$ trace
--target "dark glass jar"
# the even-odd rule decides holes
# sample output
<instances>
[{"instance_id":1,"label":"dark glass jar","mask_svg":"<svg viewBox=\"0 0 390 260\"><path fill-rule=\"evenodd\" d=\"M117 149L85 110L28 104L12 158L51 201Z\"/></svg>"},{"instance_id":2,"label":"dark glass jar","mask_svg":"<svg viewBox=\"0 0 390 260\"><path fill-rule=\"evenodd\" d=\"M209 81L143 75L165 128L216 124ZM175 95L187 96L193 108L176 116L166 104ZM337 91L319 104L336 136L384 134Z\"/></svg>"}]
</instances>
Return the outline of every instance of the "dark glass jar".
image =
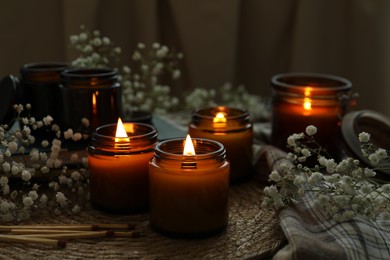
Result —
<instances>
[{"instance_id":1,"label":"dark glass jar","mask_svg":"<svg viewBox=\"0 0 390 260\"><path fill-rule=\"evenodd\" d=\"M150 161L149 168L150 210L150 221L152 226L163 233L174 236L206 236L225 229L228 223L229 171L229 163L226 159L226 152L222 144L212 140L199 139L193 138L192 143L196 154L184 155L185 139L179 138L177 139L169 139L159 143L156 147L153 159Z\"/></svg>"},{"instance_id":2,"label":"dark glass jar","mask_svg":"<svg viewBox=\"0 0 390 260\"><path fill-rule=\"evenodd\" d=\"M56 62L38 63L25 64L21 69L21 75L24 92L24 103L31 103L31 116L34 116L37 120L41 120L44 116L50 115L53 117L55 122L57 122L61 114L61 96L60 92L61 72L70 66L66 63Z\"/></svg>"},{"instance_id":3,"label":"dark glass jar","mask_svg":"<svg viewBox=\"0 0 390 260\"><path fill-rule=\"evenodd\" d=\"M62 72L61 77L62 84L61 89L63 107L62 120L62 124L64 128L78 129L81 125L81 119L85 118L89 119L90 125L90 129L93 130L102 125L116 122L121 114L121 87L119 83L116 69L82 69L69 69Z\"/></svg>"},{"instance_id":4,"label":"dark glass jar","mask_svg":"<svg viewBox=\"0 0 390 260\"><path fill-rule=\"evenodd\" d=\"M114 212L130 212L143 211L148 208L148 198L149 194L148 181L148 165L150 160L153 156L154 148L157 142L157 131L153 126L146 124L126 122L124 126L128 137L115 137L116 124L111 124L102 126L96 129L92 136L88 149L88 157L90 173L90 182L91 202L94 207L102 210Z\"/></svg>"},{"instance_id":5,"label":"dark glass jar","mask_svg":"<svg viewBox=\"0 0 390 260\"><path fill-rule=\"evenodd\" d=\"M273 93L272 132L272 144L286 150L287 139L291 134L296 133L304 132L308 125L312 125L316 126L318 131L315 137L319 144L325 148L333 157L338 158L341 156L339 147L342 142L340 129L341 119L351 105L351 91L352 85L350 81L344 78L336 76L324 74L304 73L287 73L275 75L271 80L271 85Z\"/></svg>"},{"instance_id":6,"label":"dark glass jar","mask_svg":"<svg viewBox=\"0 0 390 260\"><path fill-rule=\"evenodd\" d=\"M250 118L249 113L245 110L221 106L216 107L203 108L193 111L192 118L189 128L189 133L192 138L204 138L218 141L223 144L227 152L227 157L231 165L230 180L233 183L244 179L251 175L253 171L252 162L253 128ZM219 114L223 118L218 118Z\"/></svg>"}]
</instances>

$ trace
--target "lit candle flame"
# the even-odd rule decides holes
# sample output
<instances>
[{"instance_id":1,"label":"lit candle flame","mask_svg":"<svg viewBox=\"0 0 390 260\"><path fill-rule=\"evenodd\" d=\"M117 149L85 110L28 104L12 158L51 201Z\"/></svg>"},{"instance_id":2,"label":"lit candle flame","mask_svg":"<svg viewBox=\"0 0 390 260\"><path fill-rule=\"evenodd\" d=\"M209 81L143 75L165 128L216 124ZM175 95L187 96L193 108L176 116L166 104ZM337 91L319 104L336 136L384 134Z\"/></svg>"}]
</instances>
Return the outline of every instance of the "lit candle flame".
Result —
<instances>
[{"instance_id":1,"label":"lit candle flame","mask_svg":"<svg viewBox=\"0 0 390 260\"><path fill-rule=\"evenodd\" d=\"M121 118L118 118L118 121L116 131L115 140L115 142L126 141L130 141L130 137L129 139L128 136L124 126L122 122Z\"/></svg>"},{"instance_id":2,"label":"lit candle flame","mask_svg":"<svg viewBox=\"0 0 390 260\"><path fill-rule=\"evenodd\" d=\"M185 155L190 156L195 155L195 151L193 143L191 138L189 134L188 134L185 141L184 146L183 155Z\"/></svg>"},{"instance_id":3,"label":"lit candle flame","mask_svg":"<svg viewBox=\"0 0 390 260\"><path fill-rule=\"evenodd\" d=\"M311 99L309 98L304 98L303 108L306 110L310 110L312 109L311 104Z\"/></svg>"},{"instance_id":4,"label":"lit candle flame","mask_svg":"<svg viewBox=\"0 0 390 260\"><path fill-rule=\"evenodd\" d=\"M226 118L224 113L220 112L218 112L214 118L213 121L215 123L226 123Z\"/></svg>"},{"instance_id":5,"label":"lit candle flame","mask_svg":"<svg viewBox=\"0 0 390 260\"><path fill-rule=\"evenodd\" d=\"M97 97L99 93L97 90L95 93L92 93L92 107L93 115L96 116L97 112Z\"/></svg>"},{"instance_id":6,"label":"lit candle flame","mask_svg":"<svg viewBox=\"0 0 390 260\"><path fill-rule=\"evenodd\" d=\"M312 108L311 99L309 98L311 94L311 88L309 87L307 88L305 88L305 96L303 104L303 108L306 110L311 110Z\"/></svg>"}]
</instances>

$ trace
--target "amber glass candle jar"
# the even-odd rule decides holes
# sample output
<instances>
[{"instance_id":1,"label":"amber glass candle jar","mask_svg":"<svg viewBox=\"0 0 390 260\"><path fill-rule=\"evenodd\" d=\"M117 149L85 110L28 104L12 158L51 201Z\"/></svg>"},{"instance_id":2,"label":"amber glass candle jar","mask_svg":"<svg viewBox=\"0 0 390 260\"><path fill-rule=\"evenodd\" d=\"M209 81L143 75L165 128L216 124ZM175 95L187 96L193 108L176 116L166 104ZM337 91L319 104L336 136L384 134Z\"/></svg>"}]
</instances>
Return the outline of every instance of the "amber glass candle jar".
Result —
<instances>
[{"instance_id":1,"label":"amber glass candle jar","mask_svg":"<svg viewBox=\"0 0 390 260\"><path fill-rule=\"evenodd\" d=\"M88 149L88 157L90 173L90 182L91 202L93 206L99 209L114 212L131 212L142 211L148 208L148 198L149 194L148 183L148 163L153 156L154 148L157 142L157 131L152 125L137 123L124 123L124 127L128 137L116 137L116 124L110 124L99 127L93 134Z\"/></svg>"},{"instance_id":2,"label":"amber glass candle jar","mask_svg":"<svg viewBox=\"0 0 390 260\"><path fill-rule=\"evenodd\" d=\"M62 72L61 77L62 83L61 92L63 100L63 108L62 123L65 128L71 128L76 129L80 127L82 117L89 118L91 130L93 130L102 125L116 122L117 118L121 115L121 88L117 78L117 70L113 69L69 69Z\"/></svg>"},{"instance_id":3,"label":"amber glass candle jar","mask_svg":"<svg viewBox=\"0 0 390 260\"><path fill-rule=\"evenodd\" d=\"M336 76L323 74L299 73L287 73L275 75L271 80L271 85L273 93L272 134L272 143L282 149L286 149L287 139L291 134L303 132L308 125L313 125L317 127L317 134L314 136L320 145L327 149L330 154L335 157L340 157L339 150L342 141L340 129L341 119L350 105L351 102L350 97L352 85L350 81L344 78Z\"/></svg>"},{"instance_id":4,"label":"amber glass candle jar","mask_svg":"<svg viewBox=\"0 0 390 260\"><path fill-rule=\"evenodd\" d=\"M194 154L183 154L185 143L184 139L171 139L159 143L156 147L154 156L149 165L150 211L150 221L152 226L156 229L166 234L176 236L203 236L210 235L225 229L228 223L229 165L226 159L226 153L223 145L215 141L195 138L192 141L194 148Z\"/></svg>"},{"instance_id":5,"label":"amber glass candle jar","mask_svg":"<svg viewBox=\"0 0 390 260\"><path fill-rule=\"evenodd\" d=\"M189 134L193 137L215 140L223 144L227 152L227 157L231 165L230 178L232 183L242 180L249 176L253 172L252 163L253 128L248 111L222 106L207 108L203 108L193 111L192 118L189 128Z\"/></svg>"},{"instance_id":6,"label":"amber glass candle jar","mask_svg":"<svg viewBox=\"0 0 390 260\"><path fill-rule=\"evenodd\" d=\"M21 69L21 75L24 92L24 101L31 104L31 115L35 117L37 120L41 120L44 116L51 115L57 123L61 115L61 96L60 92L61 72L69 67L67 63L55 62L52 63L48 62L46 63L37 63L25 64Z\"/></svg>"}]
</instances>

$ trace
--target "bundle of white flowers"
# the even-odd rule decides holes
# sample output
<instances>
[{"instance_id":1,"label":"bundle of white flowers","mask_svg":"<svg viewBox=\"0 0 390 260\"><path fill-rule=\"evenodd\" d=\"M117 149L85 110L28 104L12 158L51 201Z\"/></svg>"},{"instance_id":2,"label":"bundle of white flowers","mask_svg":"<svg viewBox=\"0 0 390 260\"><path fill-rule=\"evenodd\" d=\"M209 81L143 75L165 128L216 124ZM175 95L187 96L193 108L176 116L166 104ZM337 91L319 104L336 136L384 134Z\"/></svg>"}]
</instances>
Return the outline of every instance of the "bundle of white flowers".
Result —
<instances>
[{"instance_id":1,"label":"bundle of white flowers","mask_svg":"<svg viewBox=\"0 0 390 260\"><path fill-rule=\"evenodd\" d=\"M257 121L269 119L268 101L260 96L249 93L242 84L234 89L231 84L227 83L218 89L206 89L198 87L189 92L173 93L171 87L166 83L179 79L182 73L179 68L180 62L183 58L183 54L165 45L155 42L149 47L140 42L137 45L133 53L129 64L122 67L119 71L119 80L122 85L122 99L123 111L125 115L131 115L132 112L140 110L159 114L174 111L180 108L190 111L193 109L207 106L224 105L248 110L251 116L252 120ZM96 30L92 32L80 25L81 33L70 36L70 48L77 50L81 54L72 64L73 66L85 68L117 67L115 65L119 60L119 56L121 52L121 48L114 45L114 42L107 37L101 35L100 31Z\"/></svg>"},{"instance_id":2,"label":"bundle of white flowers","mask_svg":"<svg viewBox=\"0 0 390 260\"><path fill-rule=\"evenodd\" d=\"M85 206L89 196L87 172L87 158L79 158L77 151L71 154L69 160L73 162L83 162L81 167L74 169L69 169L63 163L63 154L62 142L67 139L77 141L83 138L82 133L73 133L72 129L62 132L58 125L53 124L53 118L49 115L40 120L28 115L31 108L30 104L13 106L18 114L13 123L0 125L0 222L15 222L28 219L36 212L46 212L56 214L77 214ZM38 145L33 133L44 128L53 133L53 137L51 141L44 139ZM85 118L82 123L89 124Z\"/></svg>"},{"instance_id":3,"label":"bundle of white flowers","mask_svg":"<svg viewBox=\"0 0 390 260\"><path fill-rule=\"evenodd\" d=\"M359 134L363 156L367 156L373 167L364 166L359 160L349 157L338 163L333 159L328 157L324 149L316 142L314 137L318 129L312 125L307 127L305 132L293 134L287 139L288 147L293 150L287 156L288 161L281 164L278 171L274 170L269 176L269 181L276 183L264 188L265 197L261 206L280 209L292 203L296 203L299 197L311 192L316 203L325 210L327 216L339 221L349 220L357 215L365 216L370 219L379 219L390 220L390 184L381 182L374 178L377 170L390 169L390 157L385 149L375 147L370 141L370 134L363 132ZM316 158L317 163L313 166L306 164L308 158L313 156Z\"/></svg>"},{"instance_id":4,"label":"bundle of white flowers","mask_svg":"<svg viewBox=\"0 0 390 260\"><path fill-rule=\"evenodd\" d=\"M164 113L177 107L179 100L177 97L171 95L171 87L163 82L167 74L171 80L175 80L181 77L181 72L178 68L179 61L183 58L183 54L170 49L166 46L156 42L150 48L142 43L138 43L133 53L130 61L131 65L125 65L118 71L119 75L119 81L122 86L122 97L123 111L125 115L129 115L134 111L144 111L158 113ZM73 66L83 68L93 68L116 67L121 52L121 48L114 45L114 42L105 36L102 36L99 30L89 31L82 25L80 25L81 33L70 36L70 48L77 50L81 54L72 63Z\"/></svg>"},{"instance_id":5,"label":"bundle of white flowers","mask_svg":"<svg viewBox=\"0 0 390 260\"><path fill-rule=\"evenodd\" d=\"M138 43L137 47L132 56L133 67L127 66L123 66L120 78L123 88L123 94L122 98L124 113L130 113L133 111L148 111L161 114L172 110L178 106L179 100L177 97L172 95L170 86L163 83L164 76L167 75L173 80L177 80L181 76L181 72L178 68L179 61L183 58L183 54L170 49L166 46L159 43L154 43L150 49L144 43Z\"/></svg>"}]
</instances>

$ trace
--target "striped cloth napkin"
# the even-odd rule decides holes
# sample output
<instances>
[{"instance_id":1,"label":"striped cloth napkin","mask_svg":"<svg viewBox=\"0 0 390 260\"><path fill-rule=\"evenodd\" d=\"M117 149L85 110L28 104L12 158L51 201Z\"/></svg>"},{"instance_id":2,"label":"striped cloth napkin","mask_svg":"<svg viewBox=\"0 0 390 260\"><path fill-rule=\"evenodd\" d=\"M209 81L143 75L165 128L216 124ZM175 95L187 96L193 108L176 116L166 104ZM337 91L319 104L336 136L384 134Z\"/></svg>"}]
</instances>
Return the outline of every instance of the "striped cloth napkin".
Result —
<instances>
[{"instance_id":1,"label":"striped cloth napkin","mask_svg":"<svg viewBox=\"0 0 390 260\"><path fill-rule=\"evenodd\" d=\"M274 259L377 259L390 259L390 222L372 222L358 216L352 220L344 222L337 222L331 219L326 219L323 209L314 205L311 193L302 198L298 204L284 209L279 212L280 224L287 239L288 243L274 255ZM261 157L265 158L268 164L269 168L277 170L281 162L286 161L284 152L272 146L263 146L260 153Z\"/></svg>"}]
</instances>

